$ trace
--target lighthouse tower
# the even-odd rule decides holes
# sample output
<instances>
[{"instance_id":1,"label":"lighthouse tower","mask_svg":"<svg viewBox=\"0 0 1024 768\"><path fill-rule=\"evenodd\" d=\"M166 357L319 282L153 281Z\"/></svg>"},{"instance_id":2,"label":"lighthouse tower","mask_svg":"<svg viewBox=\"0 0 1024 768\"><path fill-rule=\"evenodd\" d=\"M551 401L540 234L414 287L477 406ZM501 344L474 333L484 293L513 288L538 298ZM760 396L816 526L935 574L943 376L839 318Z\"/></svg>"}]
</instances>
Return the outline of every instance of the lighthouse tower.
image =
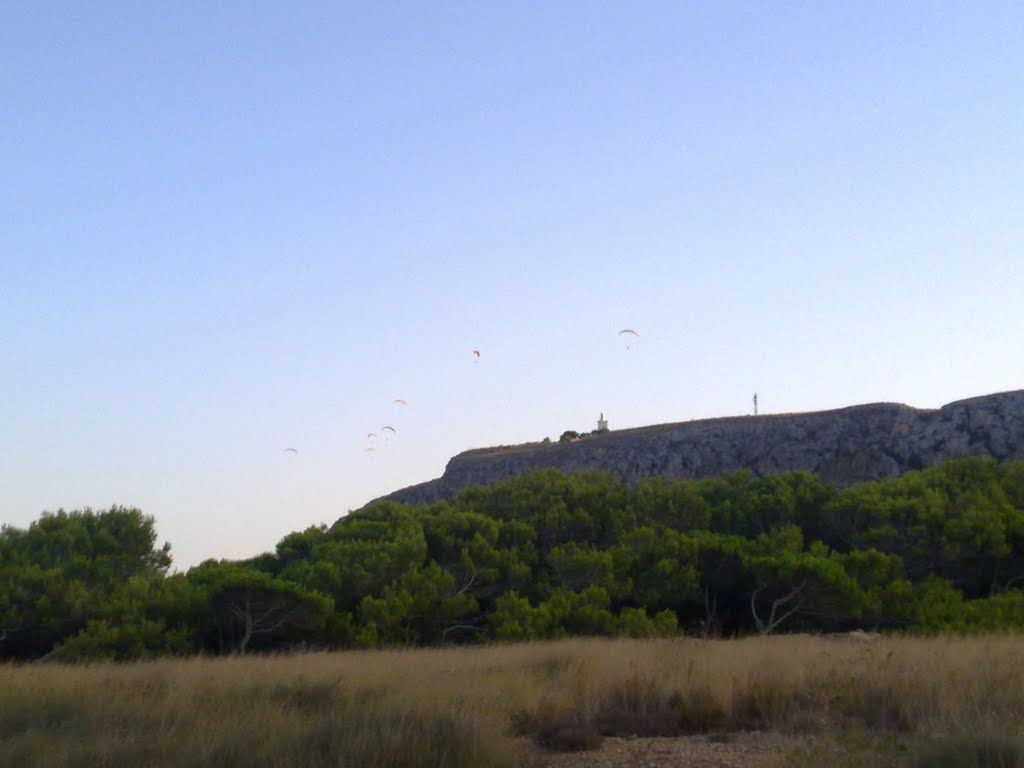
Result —
<instances>
[{"instance_id":1,"label":"lighthouse tower","mask_svg":"<svg viewBox=\"0 0 1024 768\"><path fill-rule=\"evenodd\" d=\"M604 413L600 412L597 424L597 431L608 431L608 423Z\"/></svg>"}]
</instances>

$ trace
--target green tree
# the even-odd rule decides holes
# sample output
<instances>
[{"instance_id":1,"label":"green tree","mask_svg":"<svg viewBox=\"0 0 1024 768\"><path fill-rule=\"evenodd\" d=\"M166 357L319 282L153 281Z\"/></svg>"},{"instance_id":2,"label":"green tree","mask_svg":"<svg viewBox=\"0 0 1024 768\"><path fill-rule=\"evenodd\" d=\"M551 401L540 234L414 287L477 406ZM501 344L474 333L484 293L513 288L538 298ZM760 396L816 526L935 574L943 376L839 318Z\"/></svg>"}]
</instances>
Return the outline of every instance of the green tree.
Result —
<instances>
[{"instance_id":1,"label":"green tree","mask_svg":"<svg viewBox=\"0 0 1024 768\"><path fill-rule=\"evenodd\" d=\"M513 642L539 639L544 636L543 618L538 610L531 606L529 599L511 591L498 597L493 610L487 618L487 630L490 637L497 640Z\"/></svg>"},{"instance_id":2,"label":"green tree","mask_svg":"<svg viewBox=\"0 0 1024 768\"><path fill-rule=\"evenodd\" d=\"M630 531L612 551L619 575L619 582L624 588L617 591L622 603L644 608L652 614L661 610L681 611L694 601L699 592L698 547L694 540L669 528L644 526ZM622 594L628 588L629 594Z\"/></svg>"},{"instance_id":3,"label":"green tree","mask_svg":"<svg viewBox=\"0 0 1024 768\"><path fill-rule=\"evenodd\" d=\"M289 581L228 562L208 561L188 571L187 578L206 593L212 624L216 631L219 649L223 652L245 654L253 641L265 648L292 644L307 639L312 632L323 627L334 606L330 598Z\"/></svg>"},{"instance_id":4,"label":"green tree","mask_svg":"<svg viewBox=\"0 0 1024 768\"><path fill-rule=\"evenodd\" d=\"M445 642L482 631L484 622L476 599L466 593L466 585L459 587L452 575L431 561L426 567L409 571L393 584L384 589L380 597L366 596L359 606L359 639L363 645L421 644Z\"/></svg>"},{"instance_id":5,"label":"green tree","mask_svg":"<svg viewBox=\"0 0 1024 768\"><path fill-rule=\"evenodd\" d=\"M116 506L102 511L85 510L68 512L45 513L26 530L5 526L0 531L0 655L18 658L38 658L48 655L60 641L82 630L90 619L98 618L116 594L132 587L136 583L163 579L171 561L169 544L156 548L155 520L136 509Z\"/></svg>"},{"instance_id":6,"label":"green tree","mask_svg":"<svg viewBox=\"0 0 1024 768\"><path fill-rule=\"evenodd\" d=\"M660 525L682 532L708 528L711 521L711 507L697 489L697 485L692 482L681 482L669 483L659 477L641 479L634 490L632 501L639 525Z\"/></svg>"}]
</instances>

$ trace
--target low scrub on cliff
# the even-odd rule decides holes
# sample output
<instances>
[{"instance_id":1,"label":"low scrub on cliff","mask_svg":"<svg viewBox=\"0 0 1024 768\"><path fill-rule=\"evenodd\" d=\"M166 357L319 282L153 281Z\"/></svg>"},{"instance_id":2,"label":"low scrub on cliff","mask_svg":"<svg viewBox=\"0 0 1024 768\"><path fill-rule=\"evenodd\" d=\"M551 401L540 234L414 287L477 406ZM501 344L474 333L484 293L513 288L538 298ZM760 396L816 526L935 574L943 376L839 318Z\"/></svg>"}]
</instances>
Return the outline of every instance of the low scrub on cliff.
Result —
<instances>
[{"instance_id":1,"label":"low scrub on cliff","mask_svg":"<svg viewBox=\"0 0 1024 768\"><path fill-rule=\"evenodd\" d=\"M997 631L1024 626L1024 464L972 458L840 490L803 471L759 478L742 471L706 480L669 483L653 478L630 488L606 474L541 471L491 487L466 489L454 499L415 508L382 500L350 514L331 527L316 527L284 537L274 552L242 562L207 562L184 574L168 575L169 550L156 547L152 519L124 508L46 515L26 531L6 527L0 534L0 658L123 659L190 653L242 653L293 648L369 647L540 640L583 635L663 637L682 633L709 636L864 629L923 633Z\"/></svg>"}]
</instances>

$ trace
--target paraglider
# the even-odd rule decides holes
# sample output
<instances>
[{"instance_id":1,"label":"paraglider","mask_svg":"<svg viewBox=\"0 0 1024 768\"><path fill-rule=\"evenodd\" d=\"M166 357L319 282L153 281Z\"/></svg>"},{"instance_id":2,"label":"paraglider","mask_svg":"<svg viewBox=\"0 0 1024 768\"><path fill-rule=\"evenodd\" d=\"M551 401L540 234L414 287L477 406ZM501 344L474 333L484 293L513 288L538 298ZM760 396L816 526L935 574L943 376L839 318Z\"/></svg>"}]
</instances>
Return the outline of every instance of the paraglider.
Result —
<instances>
[{"instance_id":1,"label":"paraglider","mask_svg":"<svg viewBox=\"0 0 1024 768\"><path fill-rule=\"evenodd\" d=\"M626 336L627 344L626 349L629 350L630 348L630 342L635 338L639 338L640 335L638 331L631 329L627 328L619 331L618 335L619 337Z\"/></svg>"},{"instance_id":2,"label":"paraglider","mask_svg":"<svg viewBox=\"0 0 1024 768\"><path fill-rule=\"evenodd\" d=\"M481 358L481 354L478 349L474 349L473 351L472 349L472 354L477 358Z\"/></svg>"},{"instance_id":3,"label":"paraglider","mask_svg":"<svg viewBox=\"0 0 1024 768\"><path fill-rule=\"evenodd\" d=\"M408 404L406 400L399 398L397 398L393 400L394 405L395 404L399 404L404 406L408 406Z\"/></svg>"},{"instance_id":4,"label":"paraglider","mask_svg":"<svg viewBox=\"0 0 1024 768\"><path fill-rule=\"evenodd\" d=\"M290 448L285 448L283 452L285 453L289 453L296 454L298 453L296 449L294 448L288 447Z\"/></svg>"}]
</instances>

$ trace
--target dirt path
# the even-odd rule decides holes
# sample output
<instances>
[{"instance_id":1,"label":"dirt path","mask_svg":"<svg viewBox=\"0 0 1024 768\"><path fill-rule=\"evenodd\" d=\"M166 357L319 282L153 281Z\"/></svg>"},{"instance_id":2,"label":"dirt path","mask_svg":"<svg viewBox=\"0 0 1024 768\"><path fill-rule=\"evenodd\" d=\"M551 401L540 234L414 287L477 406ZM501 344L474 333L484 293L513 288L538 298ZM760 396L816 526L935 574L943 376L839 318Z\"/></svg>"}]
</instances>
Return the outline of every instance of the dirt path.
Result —
<instances>
[{"instance_id":1,"label":"dirt path","mask_svg":"<svg viewBox=\"0 0 1024 768\"><path fill-rule=\"evenodd\" d=\"M799 738L768 732L751 732L731 735L723 740L710 739L706 736L697 736L673 738L606 738L600 750L565 754L546 753L540 763L545 768L768 768L777 764L782 755L799 744Z\"/></svg>"}]
</instances>

